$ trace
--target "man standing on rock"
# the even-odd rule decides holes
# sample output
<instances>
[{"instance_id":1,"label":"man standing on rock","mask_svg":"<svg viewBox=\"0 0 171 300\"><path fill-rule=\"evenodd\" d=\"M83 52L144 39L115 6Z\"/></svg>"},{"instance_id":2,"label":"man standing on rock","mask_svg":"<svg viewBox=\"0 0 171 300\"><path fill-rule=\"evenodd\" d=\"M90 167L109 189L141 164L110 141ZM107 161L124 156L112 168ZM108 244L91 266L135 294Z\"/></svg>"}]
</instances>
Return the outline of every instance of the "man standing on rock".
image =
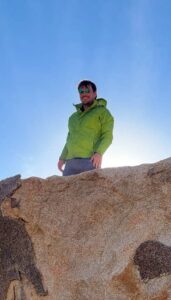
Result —
<instances>
[{"instance_id":1,"label":"man standing on rock","mask_svg":"<svg viewBox=\"0 0 171 300\"><path fill-rule=\"evenodd\" d=\"M69 130L67 138L66 143L60 156L58 163L58 169L63 172L63 176L75 175L85 171L101 168L102 156L112 142L113 136L113 128L114 120L110 112L106 107L107 102L105 99L99 98L97 100L97 90L96 85L92 82L88 80L82 80L78 86L78 90L81 102L80 104L75 105L77 111L70 116L68 124ZM62 169L65 164L64 170Z\"/></svg>"}]
</instances>

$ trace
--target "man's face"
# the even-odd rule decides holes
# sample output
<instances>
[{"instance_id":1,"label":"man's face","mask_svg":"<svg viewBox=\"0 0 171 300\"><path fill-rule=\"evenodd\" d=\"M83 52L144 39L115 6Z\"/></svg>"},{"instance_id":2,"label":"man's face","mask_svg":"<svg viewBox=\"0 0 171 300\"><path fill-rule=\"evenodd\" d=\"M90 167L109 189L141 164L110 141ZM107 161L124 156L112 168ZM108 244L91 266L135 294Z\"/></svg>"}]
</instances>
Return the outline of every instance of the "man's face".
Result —
<instances>
[{"instance_id":1,"label":"man's face","mask_svg":"<svg viewBox=\"0 0 171 300\"><path fill-rule=\"evenodd\" d=\"M90 85L86 86L81 86L79 89L79 91L80 99L83 104L87 104L93 102L95 99L97 95L97 93L93 91L92 86Z\"/></svg>"}]
</instances>

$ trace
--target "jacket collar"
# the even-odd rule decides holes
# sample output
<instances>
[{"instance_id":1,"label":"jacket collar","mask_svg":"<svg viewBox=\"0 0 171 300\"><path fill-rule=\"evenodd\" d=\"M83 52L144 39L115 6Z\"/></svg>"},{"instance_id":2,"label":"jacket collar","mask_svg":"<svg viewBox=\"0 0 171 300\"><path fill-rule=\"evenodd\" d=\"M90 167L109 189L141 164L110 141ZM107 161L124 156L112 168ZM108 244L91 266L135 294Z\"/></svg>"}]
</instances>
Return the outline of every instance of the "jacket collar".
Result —
<instances>
[{"instance_id":1,"label":"jacket collar","mask_svg":"<svg viewBox=\"0 0 171 300\"><path fill-rule=\"evenodd\" d=\"M97 98L99 99L95 99L93 103L86 111L88 111L97 106L101 106L106 107L107 103L107 102L106 100L102 98ZM81 110L82 106L82 103L78 103L80 104L74 104L75 107L78 112L85 112Z\"/></svg>"}]
</instances>

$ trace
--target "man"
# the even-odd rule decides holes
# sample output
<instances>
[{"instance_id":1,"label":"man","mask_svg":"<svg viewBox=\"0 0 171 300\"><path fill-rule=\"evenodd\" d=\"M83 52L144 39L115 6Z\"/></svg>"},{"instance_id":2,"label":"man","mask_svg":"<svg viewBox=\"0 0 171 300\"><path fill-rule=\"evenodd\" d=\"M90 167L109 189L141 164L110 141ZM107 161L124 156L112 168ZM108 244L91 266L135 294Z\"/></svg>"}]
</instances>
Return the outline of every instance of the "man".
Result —
<instances>
[{"instance_id":1,"label":"man","mask_svg":"<svg viewBox=\"0 0 171 300\"><path fill-rule=\"evenodd\" d=\"M113 136L113 126L114 120L111 114L106 107L107 101L101 98L97 99L97 92L96 85L92 82L88 80L84 80L79 83L78 87L78 91L80 96L81 103L76 105L75 106L77 111L70 116L68 124L69 130L66 143L60 156L58 163L58 169L63 172L63 176L67 176L81 173L82 172L99 168L101 168L102 156L106 150L112 142ZM65 166L64 171L63 168L64 164Z\"/></svg>"}]
</instances>

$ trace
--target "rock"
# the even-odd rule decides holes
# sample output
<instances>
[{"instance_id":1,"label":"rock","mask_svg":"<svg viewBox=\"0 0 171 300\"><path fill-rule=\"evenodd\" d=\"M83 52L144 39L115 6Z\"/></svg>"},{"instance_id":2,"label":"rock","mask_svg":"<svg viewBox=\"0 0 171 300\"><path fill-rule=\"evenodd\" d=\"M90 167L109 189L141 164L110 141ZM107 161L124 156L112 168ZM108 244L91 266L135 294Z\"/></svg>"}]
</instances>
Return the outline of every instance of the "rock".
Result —
<instances>
[{"instance_id":1,"label":"rock","mask_svg":"<svg viewBox=\"0 0 171 300\"><path fill-rule=\"evenodd\" d=\"M18 245L21 250L20 257L21 261L28 261L28 251L31 256L32 263L28 262L28 266L33 264L33 274L37 270L39 276L31 280L20 266L21 278L16 278L16 269L6 264L4 268L15 271L10 274L10 283L4 297L8 300L36 300L40 299L55 300L161 300L171 299L171 171L171 158L153 164L97 170L80 174L76 176L64 177L53 176L44 180L34 177L22 180L22 185L13 193L12 198L6 197L1 206L3 220L14 222L14 227L20 228L26 237L30 247L17 240ZM0 268L0 285L2 285L2 272Z\"/></svg>"},{"instance_id":2,"label":"rock","mask_svg":"<svg viewBox=\"0 0 171 300\"><path fill-rule=\"evenodd\" d=\"M5 198L5 197L10 196L14 193L15 190L21 186L21 182L20 175L16 175L16 176L8 178L4 180L0 181L0 205L1 203Z\"/></svg>"},{"instance_id":3,"label":"rock","mask_svg":"<svg viewBox=\"0 0 171 300\"><path fill-rule=\"evenodd\" d=\"M0 299L5 300L9 286L12 281L17 280L21 281L23 275L32 283L38 295L47 295L47 293L44 289L42 281L41 275L35 264L34 259L34 252L31 240L26 230L23 222L21 222L21 219L18 220L3 216L0 213ZM19 207L19 203L15 200L17 199L11 197L13 194L21 185L20 175L15 176L7 179L0 182L0 199L1 203L8 196L11 202L11 207ZM21 286L20 290L22 291L18 299L24 300L25 298L23 287ZM14 300L16 299L15 287L14 289Z\"/></svg>"},{"instance_id":4,"label":"rock","mask_svg":"<svg viewBox=\"0 0 171 300\"><path fill-rule=\"evenodd\" d=\"M38 295L46 295L42 282L41 275L35 264L34 259L34 252L31 240L25 228L24 224L20 221L14 220L8 217L2 217L1 215L0 220L0 281L0 299L4 300L10 284L14 280L21 280L24 275L33 285Z\"/></svg>"}]
</instances>

